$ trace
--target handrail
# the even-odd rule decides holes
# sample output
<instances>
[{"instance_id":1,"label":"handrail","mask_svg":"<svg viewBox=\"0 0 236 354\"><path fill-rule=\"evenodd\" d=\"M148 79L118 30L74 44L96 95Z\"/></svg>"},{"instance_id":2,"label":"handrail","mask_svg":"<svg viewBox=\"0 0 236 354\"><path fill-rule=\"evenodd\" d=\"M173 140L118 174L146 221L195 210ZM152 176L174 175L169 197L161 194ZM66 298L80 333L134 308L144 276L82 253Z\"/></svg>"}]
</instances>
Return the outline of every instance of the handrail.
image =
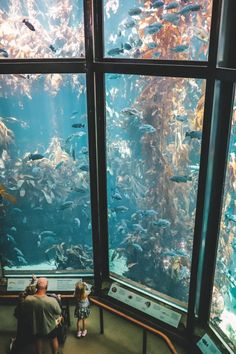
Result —
<instances>
[{"instance_id":1,"label":"handrail","mask_svg":"<svg viewBox=\"0 0 236 354\"><path fill-rule=\"evenodd\" d=\"M172 354L178 354L174 346L170 340L165 334L158 330L157 330L154 328L141 322L142 321L137 320L132 317L127 315L122 312L115 309L99 301L93 297L90 297L90 301L100 307L101 307L126 319L155 334L160 336L166 343Z\"/></svg>"}]
</instances>

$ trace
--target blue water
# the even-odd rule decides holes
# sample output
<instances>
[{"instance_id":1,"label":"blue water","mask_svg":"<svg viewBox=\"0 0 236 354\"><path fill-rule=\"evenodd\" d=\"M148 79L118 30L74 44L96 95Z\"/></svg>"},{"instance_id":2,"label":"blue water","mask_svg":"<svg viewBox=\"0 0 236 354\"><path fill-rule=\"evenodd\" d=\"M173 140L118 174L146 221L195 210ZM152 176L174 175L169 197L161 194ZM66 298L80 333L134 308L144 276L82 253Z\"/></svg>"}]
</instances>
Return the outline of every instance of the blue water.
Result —
<instances>
[{"instance_id":1,"label":"blue water","mask_svg":"<svg viewBox=\"0 0 236 354\"><path fill-rule=\"evenodd\" d=\"M4 86L5 96L0 99L1 107L0 115L4 125L14 133L14 140L7 145L1 144L2 167L0 171L0 183L6 192L2 199L1 212L1 221L3 225L1 240L4 262L11 270L23 268L27 269L38 268L51 270L55 269L64 270L92 270L91 223L89 173L85 78L84 74L77 75L62 75L61 79L62 86L56 90L53 84L53 76L49 75L33 76L27 79L14 76L2 76L1 82ZM30 83L31 98L19 93L19 86ZM53 94L45 88L50 82ZM10 92L13 81L15 85L15 91ZM17 198L15 204L8 196ZM85 87L82 91L78 92L78 87ZM76 78L77 88L72 84ZM80 124L80 127L72 127L73 124Z\"/></svg>"}]
</instances>

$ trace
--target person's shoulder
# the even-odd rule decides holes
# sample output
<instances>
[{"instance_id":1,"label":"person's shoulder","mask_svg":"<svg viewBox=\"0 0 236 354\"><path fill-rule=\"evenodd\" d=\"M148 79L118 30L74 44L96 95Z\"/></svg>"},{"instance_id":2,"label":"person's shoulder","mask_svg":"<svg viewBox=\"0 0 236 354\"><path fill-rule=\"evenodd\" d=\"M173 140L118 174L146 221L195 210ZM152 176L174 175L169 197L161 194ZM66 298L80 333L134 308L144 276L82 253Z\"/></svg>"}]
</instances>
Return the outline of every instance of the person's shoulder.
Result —
<instances>
[{"instance_id":1,"label":"person's shoulder","mask_svg":"<svg viewBox=\"0 0 236 354\"><path fill-rule=\"evenodd\" d=\"M22 300L22 304L25 303L27 303L32 302L36 300L36 296L32 295L27 295L23 301Z\"/></svg>"}]
</instances>

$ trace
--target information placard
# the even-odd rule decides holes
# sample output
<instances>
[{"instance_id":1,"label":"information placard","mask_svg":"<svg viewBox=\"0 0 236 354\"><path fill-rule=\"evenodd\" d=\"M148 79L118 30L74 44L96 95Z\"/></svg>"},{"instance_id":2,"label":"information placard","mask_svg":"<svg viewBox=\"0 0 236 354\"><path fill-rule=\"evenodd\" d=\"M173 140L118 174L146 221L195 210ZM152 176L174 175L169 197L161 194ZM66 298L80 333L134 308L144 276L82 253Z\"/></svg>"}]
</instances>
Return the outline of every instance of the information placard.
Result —
<instances>
[{"instance_id":1,"label":"information placard","mask_svg":"<svg viewBox=\"0 0 236 354\"><path fill-rule=\"evenodd\" d=\"M206 334L198 341L197 346L199 347L203 354L222 354L216 346L210 337Z\"/></svg>"},{"instance_id":2,"label":"information placard","mask_svg":"<svg viewBox=\"0 0 236 354\"><path fill-rule=\"evenodd\" d=\"M137 309L174 327L177 328L179 324L181 318L181 314L155 302L134 293L134 292L125 289L118 284L117 283L113 283L110 288L108 295Z\"/></svg>"},{"instance_id":3,"label":"information placard","mask_svg":"<svg viewBox=\"0 0 236 354\"><path fill-rule=\"evenodd\" d=\"M48 291L53 291L57 292L64 291L74 291L75 287L75 283L79 281L82 281L82 278L48 278ZM26 287L30 284L31 278L8 278L7 287L7 291L13 291L11 292L20 291L24 291Z\"/></svg>"},{"instance_id":4,"label":"information placard","mask_svg":"<svg viewBox=\"0 0 236 354\"><path fill-rule=\"evenodd\" d=\"M31 278L9 278L7 282L7 291L24 291L25 287L29 285Z\"/></svg>"}]
</instances>

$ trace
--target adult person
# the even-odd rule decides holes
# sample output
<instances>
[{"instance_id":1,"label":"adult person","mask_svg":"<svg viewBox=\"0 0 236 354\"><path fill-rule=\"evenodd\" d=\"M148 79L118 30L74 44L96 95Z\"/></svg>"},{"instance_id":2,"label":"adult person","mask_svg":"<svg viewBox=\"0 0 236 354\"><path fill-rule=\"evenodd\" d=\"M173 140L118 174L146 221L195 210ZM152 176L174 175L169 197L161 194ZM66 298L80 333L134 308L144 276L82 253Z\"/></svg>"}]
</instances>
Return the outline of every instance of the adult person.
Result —
<instances>
[{"instance_id":1,"label":"adult person","mask_svg":"<svg viewBox=\"0 0 236 354\"><path fill-rule=\"evenodd\" d=\"M33 337L36 350L36 354L43 354L43 341L47 338L50 342L52 354L58 354L59 346L57 335L57 327L60 322L61 318L61 309L57 300L53 297L47 295L48 280L45 278L39 278L37 282L36 289L36 293L33 295L28 295L22 304L21 315L24 316L25 323L27 323Z\"/></svg>"}]
</instances>

